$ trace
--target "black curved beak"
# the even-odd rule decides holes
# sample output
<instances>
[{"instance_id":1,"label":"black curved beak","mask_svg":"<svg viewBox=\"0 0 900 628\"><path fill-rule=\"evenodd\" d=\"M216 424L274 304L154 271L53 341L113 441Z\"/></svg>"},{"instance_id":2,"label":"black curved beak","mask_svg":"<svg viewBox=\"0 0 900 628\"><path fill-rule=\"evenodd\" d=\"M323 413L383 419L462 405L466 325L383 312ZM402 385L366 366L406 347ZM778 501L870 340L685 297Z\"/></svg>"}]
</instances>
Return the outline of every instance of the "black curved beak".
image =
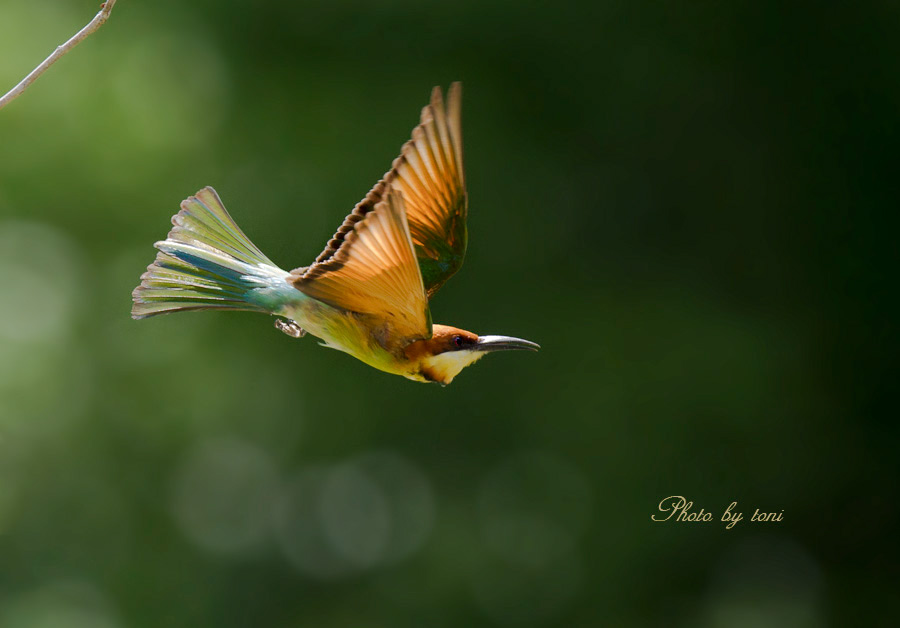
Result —
<instances>
[{"instance_id":1,"label":"black curved beak","mask_svg":"<svg viewBox=\"0 0 900 628\"><path fill-rule=\"evenodd\" d=\"M530 341L514 337L495 335L487 335L479 337L475 350L483 352L510 350L527 350L536 351L540 349L540 345Z\"/></svg>"}]
</instances>

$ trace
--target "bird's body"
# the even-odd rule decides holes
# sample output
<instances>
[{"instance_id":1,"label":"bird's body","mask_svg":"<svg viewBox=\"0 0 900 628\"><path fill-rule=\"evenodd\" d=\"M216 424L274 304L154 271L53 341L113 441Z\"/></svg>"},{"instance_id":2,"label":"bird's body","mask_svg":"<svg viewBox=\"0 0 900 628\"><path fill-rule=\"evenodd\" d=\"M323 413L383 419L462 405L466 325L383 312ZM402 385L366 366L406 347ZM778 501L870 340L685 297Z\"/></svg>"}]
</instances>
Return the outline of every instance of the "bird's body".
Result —
<instances>
[{"instance_id":1,"label":"bird's body","mask_svg":"<svg viewBox=\"0 0 900 628\"><path fill-rule=\"evenodd\" d=\"M448 384L461 370L490 351L506 349L538 349L535 343L504 336L480 336L457 328L432 324L427 300L461 266L467 242L466 224L467 202L463 170L459 84L450 87L446 111L439 88L434 88L431 103L423 109L421 122L388 173L353 210L313 264L289 272L276 266L245 236L224 207L216 192L208 186L183 202L166 241L155 243L160 252L134 292L133 318L141 318L170 312L199 309L253 310L282 317L276 325L294 338L308 333L321 339L324 345L347 353L377 369L418 381Z\"/></svg>"}]
</instances>

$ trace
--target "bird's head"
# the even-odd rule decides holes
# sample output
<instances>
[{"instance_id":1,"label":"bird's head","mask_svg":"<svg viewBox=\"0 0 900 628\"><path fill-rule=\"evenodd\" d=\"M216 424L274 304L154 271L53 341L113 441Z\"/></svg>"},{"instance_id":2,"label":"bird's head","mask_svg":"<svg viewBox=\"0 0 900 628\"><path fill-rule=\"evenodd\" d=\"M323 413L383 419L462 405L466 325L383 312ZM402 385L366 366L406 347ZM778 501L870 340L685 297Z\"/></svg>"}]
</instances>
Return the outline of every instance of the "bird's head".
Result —
<instances>
[{"instance_id":1,"label":"bird's head","mask_svg":"<svg viewBox=\"0 0 900 628\"><path fill-rule=\"evenodd\" d=\"M415 378L439 383L443 385L449 384L462 369L472 364L489 352L515 349L536 351L541 347L537 344L523 339L506 336L490 335L480 336L471 332L453 327L434 324L432 338L411 343L406 349L407 356L417 367Z\"/></svg>"}]
</instances>

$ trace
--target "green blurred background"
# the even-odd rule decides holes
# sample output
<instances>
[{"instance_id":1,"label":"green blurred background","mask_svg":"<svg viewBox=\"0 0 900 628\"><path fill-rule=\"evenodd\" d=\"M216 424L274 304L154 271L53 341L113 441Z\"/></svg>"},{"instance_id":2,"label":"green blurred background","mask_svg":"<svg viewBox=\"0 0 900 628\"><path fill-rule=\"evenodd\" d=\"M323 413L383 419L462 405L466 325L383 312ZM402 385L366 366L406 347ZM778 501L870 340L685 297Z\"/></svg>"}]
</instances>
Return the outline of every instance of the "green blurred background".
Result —
<instances>
[{"instance_id":1,"label":"green blurred background","mask_svg":"<svg viewBox=\"0 0 900 628\"><path fill-rule=\"evenodd\" d=\"M837 8L819 3L445 2L121 2L107 24L0 113L0 628L563 626L823 626L888 624L898 611L897 419L889 369L894 361L898 124L900 120L900 10L895 2ZM431 303L435 321L539 341L542 353L491 355L444 389L382 374L309 338L293 342L256 314L194 313L133 322L129 296L181 199L205 185L215 186L239 224L274 261L287 268L306 264L397 155L433 85L463 80L470 240L467 264ZM97 0L0 1L0 90L8 89L95 13ZM746 519L737 525L651 522L661 498L682 494L716 517L734 500ZM782 523L750 523L754 509L785 512Z\"/></svg>"}]
</instances>

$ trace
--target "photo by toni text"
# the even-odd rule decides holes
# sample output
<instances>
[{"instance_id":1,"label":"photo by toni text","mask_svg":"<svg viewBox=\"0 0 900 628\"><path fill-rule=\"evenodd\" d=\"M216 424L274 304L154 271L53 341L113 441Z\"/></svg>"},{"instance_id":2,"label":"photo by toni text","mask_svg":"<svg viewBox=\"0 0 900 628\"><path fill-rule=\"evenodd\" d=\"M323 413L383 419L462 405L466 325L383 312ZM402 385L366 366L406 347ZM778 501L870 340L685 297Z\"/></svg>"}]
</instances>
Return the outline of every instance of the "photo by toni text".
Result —
<instances>
[{"instance_id":1,"label":"photo by toni text","mask_svg":"<svg viewBox=\"0 0 900 628\"><path fill-rule=\"evenodd\" d=\"M655 522L663 522L671 520L678 522L712 522L714 517L712 512L707 512L702 508L698 511L691 511L694 503L679 495L674 495L665 498L659 502L658 509L660 514L651 514L651 520ZM726 524L726 529L730 529L743 519L743 513L736 511L737 502L733 501L724 511L719 520ZM783 510L776 512L763 512L756 508L750 518L750 522L779 522L783 520Z\"/></svg>"}]
</instances>

